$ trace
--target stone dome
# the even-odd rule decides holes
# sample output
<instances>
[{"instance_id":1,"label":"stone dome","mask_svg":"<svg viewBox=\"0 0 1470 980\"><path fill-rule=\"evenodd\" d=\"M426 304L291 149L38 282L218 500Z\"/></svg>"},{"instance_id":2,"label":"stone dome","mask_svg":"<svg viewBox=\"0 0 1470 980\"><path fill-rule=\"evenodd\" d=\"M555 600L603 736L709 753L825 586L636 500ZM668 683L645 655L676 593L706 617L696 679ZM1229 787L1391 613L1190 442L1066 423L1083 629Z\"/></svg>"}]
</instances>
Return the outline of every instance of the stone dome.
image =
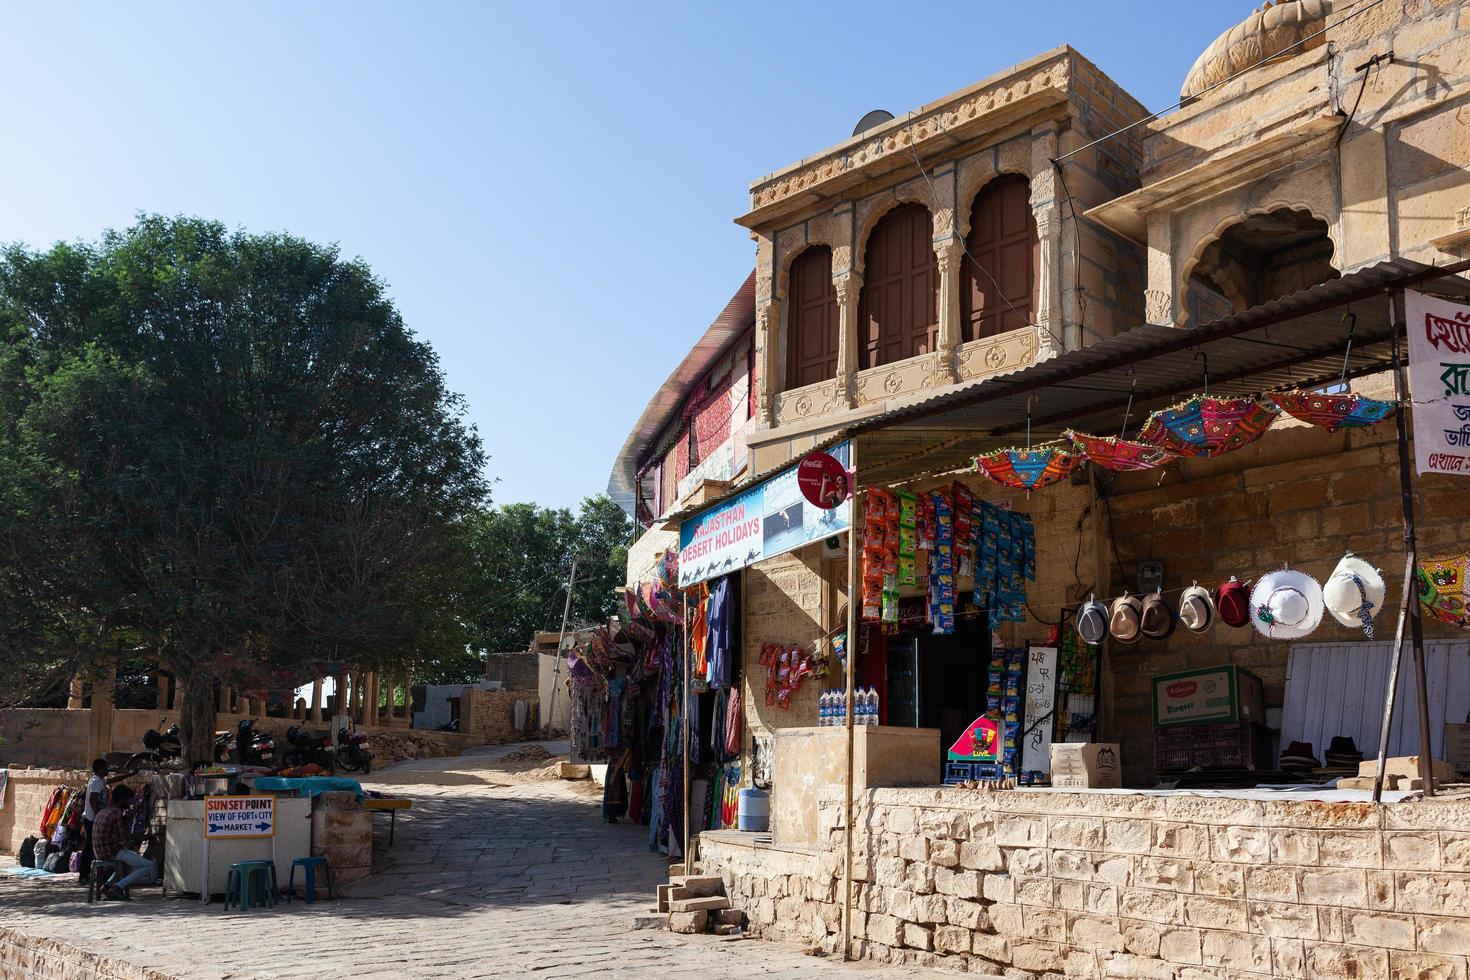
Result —
<instances>
[{"instance_id":1,"label":"stone dome","mask_svg":"<svg viewBox=\"0 0 1470 980\"><path fill-rule=\"evenodd\" d=\"M1279 54L1283 60L1321 45L1325 40L1325 34L1303 44L1295 43L1323 29L1334 5L1332 0L1278 0L1253 12L1243 22L1220 35L1199 57L1188 74L1181 90L1181 99L1187 100L1197 97L1212 86L1249 67Z\"/></svg>"}]
</instances>

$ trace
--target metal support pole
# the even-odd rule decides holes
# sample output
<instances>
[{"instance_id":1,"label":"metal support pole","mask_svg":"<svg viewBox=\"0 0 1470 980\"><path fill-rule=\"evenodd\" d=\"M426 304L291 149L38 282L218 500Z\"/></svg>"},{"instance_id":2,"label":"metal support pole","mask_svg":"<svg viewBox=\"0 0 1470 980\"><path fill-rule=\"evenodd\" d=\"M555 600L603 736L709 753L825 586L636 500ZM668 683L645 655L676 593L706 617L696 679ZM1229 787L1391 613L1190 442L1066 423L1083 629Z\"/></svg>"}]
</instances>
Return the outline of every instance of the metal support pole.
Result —
<instances>
[{"instance_id":1,"label":"metal support pole","mask_svg":"<svg viewBox=\"0 0 1470 980\"><path fill-rule=\"evenodd\" d=\"M691 686L691 679L688 594L681 591L683 606L683 681L681 693L683 704L681 727L681 738L683 761L684 800L682 853L686 875L693 874L691 848L691 825L690 804L692 795L689 733L690 729L690 714L693 710Z\"/></svg>"},{"instance_id":2,"label":"metal support pole","mask_svg":"<svg viewBox=\"0 0 1470 980\"><path fill-rule=\"evenodd\" d=\"M1385 775L1387 752L1394 715L1399 679L1399 672L1402 656L1405 622L1407 618L1408 608L1413 596L1413 585L1414 561L1413 556L1407 556L1405 564L1405 571L1395 641L1389 669L1383 719L1381 724L1372 799L1376 803L1381 802L1382 786Z\"/></svg>"},{"instance_id":3,"label":"metal support pole","mask_svg":"<svg viewBox=\"0 0 1470 980\"><path fill-rule=\"evenodd\" d=\"M548 711L545 716L544 725L549 731L554 719L554 709L556 701L562 655L576 575L578 560L578 556L574 555L570 572L556 655L554 663L553 682L549 699Z\"/></svg>"},{"instance_id":4,"label":"metal support pole","mask_svg":"<svg viewBox=\"0 0 1470 980\"><path fill-rule=\"evenodd\" d=\"M1428 710L1425 657L1420 605L1414 592L1413 567L1417 560L1417 549L1411 467L1407 426L1407 411L1410 398L1399 346L1399 332L1407 329L1404 293L1402 288L1393 294L1393 313L1395 324L1392 345L1392 356L1396 397L1401 409L1395 414L1396 423L1405 555L1410 564L1410 577L1406 591L1410 632L1414 657L1419 733L1419 767L1425 799L1434 796L1432 757L1432 740Z\"/></svg>"},{"instance_id":5,"label":"metal support pole","mask_svg":"<svg viewBox=\"0 0 1470 980\"><path fill-rule=\"evenodd\" d=\"M858 654L858 624L860 619L861 581L860 553L862 545L859 529L861 517L861 499L857 487L857 439L849 444L849 468L852 473L852 499L850 510L847 619L846 626L846 711L845 715L846 757L844 784L844 863L842 925L843 960L852 960L852 941L854 830L853 810L855 737L854 718L855 696L855 667Z\"/></svg>"}]
</instances>

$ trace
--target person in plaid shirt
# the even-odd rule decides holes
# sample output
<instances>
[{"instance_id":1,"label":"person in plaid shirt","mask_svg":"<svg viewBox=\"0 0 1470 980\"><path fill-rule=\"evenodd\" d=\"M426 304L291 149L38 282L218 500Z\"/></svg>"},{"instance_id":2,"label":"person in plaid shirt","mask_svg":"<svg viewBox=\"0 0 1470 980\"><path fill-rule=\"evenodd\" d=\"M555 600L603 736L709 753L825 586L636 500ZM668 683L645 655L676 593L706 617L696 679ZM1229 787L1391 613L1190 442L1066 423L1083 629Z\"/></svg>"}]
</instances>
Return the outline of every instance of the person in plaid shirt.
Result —
<instances>
[{"instance_id":1,"label":"person in plaid shirt","mask_svg":"<svg viewBox=\"0 0 1470 980\"><path fill-rule=\"evenodd\" d=\"M128 890L133 884L150 884L157 880L157 869L154 863L128 847L125 828L131 815L134 793L128 786L117 786L112 791L110 804L97 814L92 829L92 844L95 859L113 861L122 866L107 884L105 893L108 897L127 901L130 897Z\"/></svg>"}]
</instances>

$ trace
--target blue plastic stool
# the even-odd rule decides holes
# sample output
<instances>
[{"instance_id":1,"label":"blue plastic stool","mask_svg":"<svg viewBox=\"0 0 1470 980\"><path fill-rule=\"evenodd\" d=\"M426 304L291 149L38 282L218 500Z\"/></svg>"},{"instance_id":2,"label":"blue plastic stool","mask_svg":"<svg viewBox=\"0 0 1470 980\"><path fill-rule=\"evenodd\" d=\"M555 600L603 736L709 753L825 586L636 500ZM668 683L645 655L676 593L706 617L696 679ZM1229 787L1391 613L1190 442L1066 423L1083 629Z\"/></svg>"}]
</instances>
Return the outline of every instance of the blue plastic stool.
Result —
<instances>
[{"instance_id":1,"label":"blue plastic stool","mask_svg":"<svg viewBox=\"0 0 1470 980\"><path fill-rule=\"evenodd\" d=\"M329 897L335 900L335 895L331 869L328 860L322 856L297 858L293 860L290 875L288 879L287 902L294 900L294 879L297 866L302 867L304 872L304 899L309 904L315 902L315 872L318 865L325 871Z\"/></svg>"}]
</instances>

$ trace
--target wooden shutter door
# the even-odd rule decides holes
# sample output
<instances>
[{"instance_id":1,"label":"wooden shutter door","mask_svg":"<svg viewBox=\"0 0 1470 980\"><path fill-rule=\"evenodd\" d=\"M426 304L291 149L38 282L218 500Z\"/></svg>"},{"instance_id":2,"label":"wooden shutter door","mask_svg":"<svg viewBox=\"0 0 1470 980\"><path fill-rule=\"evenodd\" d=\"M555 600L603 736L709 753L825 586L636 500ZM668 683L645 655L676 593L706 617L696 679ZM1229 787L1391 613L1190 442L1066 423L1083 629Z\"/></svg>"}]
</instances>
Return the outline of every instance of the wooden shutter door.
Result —
<instances>
[{"instance_id":1,"label":"wooden shutter door","mask_svg":"<svg viewBox=\"0 0 1470 980\"><path fill-rule=\"evenodd\" d=\"M831 274L831 250L825 247L814 247L799 255L791 267L786 382L786 389L801 387L835 377L837 369L838 309Z\"/></svg>"},{"instance_id":2,"label":"wooden shutter door","mask_svg":"<svg viewBox=\"0 0 1470 980\"><path fill-rule=\"evenodd\" d=\"M970 257L966 256L961 315L962 340L969 341L1024 327L1031 323L1035 307L1036 273L1039 245L1029 199L1029 183L1024 177L1013 175L998 178L985 185L974 201L967 247ZM977 261L990 275L974 267Z\"/></svg>"},{"instance_id":3,"label":"wooden shutter door","mask_svg":"<svg viewBox=\"0 0 1470 980\"><path fill-rule=\"evenodd\" d=\"M938 335L938 268L932 244L932 219L926 207L910 203L891 210L874 229L868 240L859 314L859 368L873 367L936 350Z\"/></svg>"}]
</instances>

